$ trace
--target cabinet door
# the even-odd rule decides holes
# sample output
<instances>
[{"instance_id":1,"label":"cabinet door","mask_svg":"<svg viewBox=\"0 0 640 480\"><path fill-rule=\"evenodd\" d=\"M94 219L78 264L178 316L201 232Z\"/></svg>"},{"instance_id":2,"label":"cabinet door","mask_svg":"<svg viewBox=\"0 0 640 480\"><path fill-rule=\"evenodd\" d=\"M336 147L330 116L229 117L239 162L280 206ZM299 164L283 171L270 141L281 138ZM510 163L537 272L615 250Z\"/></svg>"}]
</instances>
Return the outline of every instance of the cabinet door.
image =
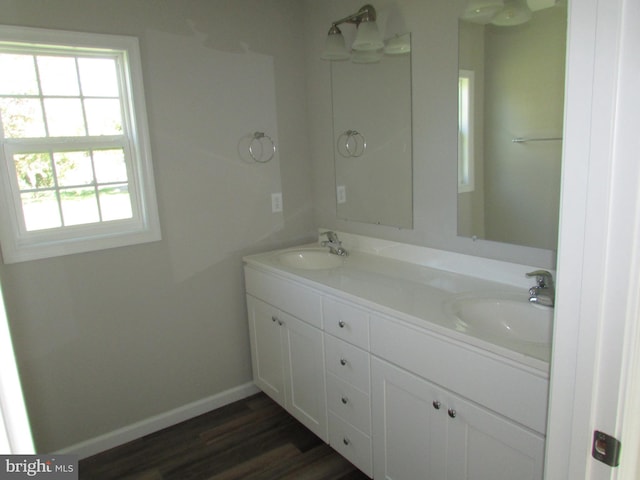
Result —
<instances>
[{"instance_id":1,"label":"cabinet door","mask_svg":"<svg viewBox=\"0 0 640 480\"><path fill-rule=\"evenodd\" d=\"M324 441L328 442L328 429L325 380L323 335L322 331L280 311L279 316L283 323L282 331L284 340L284 359L286 388L286 408L297 419Z\"/></svg>"},{"instance_id":2,"label":"cabinet door","mask_svg":"<svg viewBox=\"0 0 640 480\"><path fill-rule=\"evenodd\" d=\"M372 356L372 398L374 478L394 480L445 479L444 459L446 452L446 427L447 415L441 411L444 407L437 388L424 380Z\"/></svg>"},{"instance_id":3,"label":"cabinet door","mask_svg":"<svg viewBox=\"0 0 640 480\"><path fill-rule=\"evenodd\" d=\"M270 305L247 294L247 300L252 360L253 376L255 384L268 395L283 407L285 406L284 372L283 364L281 327L279 323L279 311Z\"/></svg>"},{"instance_id":4,"label":"cabinet door","mask_svg":"<svg viewBox=\"0 0 640 480\"><path fill-rule=\"evenodd\" d=\"M514 480L541 480L543 476L544 446L544 437L530 431L502 417L454 396L453 398L445 400L448 420L447 471L446 480Z\"/></svg>"}]
</instances>

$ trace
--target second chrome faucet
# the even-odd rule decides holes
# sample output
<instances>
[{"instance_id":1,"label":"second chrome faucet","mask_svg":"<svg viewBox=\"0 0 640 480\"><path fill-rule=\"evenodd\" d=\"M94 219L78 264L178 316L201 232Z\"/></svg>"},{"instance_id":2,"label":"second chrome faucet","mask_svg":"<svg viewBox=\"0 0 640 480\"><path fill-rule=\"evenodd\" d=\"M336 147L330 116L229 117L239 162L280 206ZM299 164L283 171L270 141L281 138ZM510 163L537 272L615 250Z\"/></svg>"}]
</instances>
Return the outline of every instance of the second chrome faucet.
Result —
<instances>
[{"instance_id":1,"label":"second chrome faucet","mask_svg":"<svg viewBox=\"0 0 640 480\"><path fill-rule=\"evenodd\" d=\"M535 277L536 281L536 285L535 285L529 289L529 295L530 293L529 301L536 304L553 307L555 303L555 289L552 274L545 270L538 270L526 273L526 277Z\"/></svg>"}]
</instances>

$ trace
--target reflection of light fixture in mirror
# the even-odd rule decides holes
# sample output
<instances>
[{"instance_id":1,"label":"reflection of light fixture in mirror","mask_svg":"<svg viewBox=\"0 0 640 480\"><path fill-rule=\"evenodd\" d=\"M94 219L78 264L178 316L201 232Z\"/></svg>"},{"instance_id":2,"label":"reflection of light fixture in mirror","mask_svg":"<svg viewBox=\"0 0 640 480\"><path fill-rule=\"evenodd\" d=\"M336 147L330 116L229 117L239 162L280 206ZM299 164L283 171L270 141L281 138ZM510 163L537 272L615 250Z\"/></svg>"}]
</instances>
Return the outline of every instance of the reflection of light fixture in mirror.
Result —
<instances>
[{"instance_id":1,"label":"reflection of light fixture in mirror","mask_svg":"<svg viewBox=\"0 0 640 480\"><path fill-rule=\"evenodd\" d=\"M408 53L411 51L411 46L409 38L409 33L404 35L397 35L387 41L384 50L384 54L391 55L400 55Z\"/></svg>"},{"instance_id":2,"label":"reflection of light fixture in mirror","mask_svg":"<svg viewBox=\"0 0 640 480\"><path fill-rule=\"evenodd\" d=\"M532 12L525 0L506 0L504 9L499 12L491 21L492 25L503 26L516 26L528 22L532 17Z\"/></svg>"},{"instance_id":3,"label":"reflection of light fixture in mirror","mask_svg":"<svg viewBox=\"0 0 640 480\"><path fill-rule=\"evenodd\" d=\"M329 31L326 43L321 58L327 60L343 60L349 58L349 52L344 43L344 39L338 25L345 23L351 23L356 25L357 30L355 39L351 47L355 54L357 52L376 52L382 49L384 45L376 23L376 12L374 7L370 5L365 5L356 13L348 16L333 23ZM361 58L372 58L372 55L362 55Z\"/></svg>"},{"instance_id":4,"label":"reflection of light fixture in mirror","mask_svg":"<svg viewBox=\"0 0 640 480\"><path fill-rule=\"evenodd\" d=\"M469 1L465 10L461 16L461 19L475 23L484 24L490 23L493 18L504 8L504 0L469 0Z\"/></svg>"},{"instance_id":5,"label":"reflection of light fixture in mirror","mask_svg":"<svg viewBox=\"0 0 640 480\"><path fill-rule=\"evenodd\" d=\"M466 8L460 17L463 20L484 25L490 23L497 26L514 26L522 24L528 21L532 18L532 12L528 4L527 0L469 0ZM550 0L554 5L556 0ZM542 9L547 7L538 7Z\"/></svg>"}]
</instances>

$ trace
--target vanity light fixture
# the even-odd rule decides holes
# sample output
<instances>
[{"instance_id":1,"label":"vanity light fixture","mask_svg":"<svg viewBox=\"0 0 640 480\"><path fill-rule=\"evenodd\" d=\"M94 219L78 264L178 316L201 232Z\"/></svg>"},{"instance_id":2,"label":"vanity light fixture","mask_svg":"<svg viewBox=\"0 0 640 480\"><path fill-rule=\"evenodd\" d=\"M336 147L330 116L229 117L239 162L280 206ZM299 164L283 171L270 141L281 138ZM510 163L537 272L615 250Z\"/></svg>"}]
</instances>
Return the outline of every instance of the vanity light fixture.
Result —
<instances>
[{"instance_id":1,"label":"vanity light fixture","mask_svg":"<svg viewBox=\"0 0 640 480\"><path fill-rule=\"evenodd\" d=\"M356 15L356 22L357 31L355 39L352 45L352 49L356 51L376 51L384 47L384 46L376 21L377 16L374 7L370 5L364 5Z\"/></svg>"},{"instance_id":2,"label":"vanity light fixture","mask_svg":"<svg viewBox=\"0 0 640 480\"><path fill-rule=\"evenodd\" d=\"M344 38L341 31L336 24L333 24L328 33L324 50L321 56L322 59L327 60L345 60L350 58L350 53L346 48Z\"/></svg>"},{"instance_id":3,"label":"vanity light fixture","mask_svg":"<svg viewBox=\"0 0 640 480\"><path fill-rule=\"evenodd\" d=\"M320 58L327 60L345 60L351 58L357 63L371 63L379 61L382 55L384 46L376 21L377 16L375 8L371 5L367 4L360 8L358 12L333 22L328 34L324 50ZM346 23L355 24L357 30L355 39L351 47L353 53L353 57L347 48L341 31L339 25Z\"/></svg>"},{"instance_id":4,"label":"vanity light fixture","mask_svg":"<svg viewBox=\"0 0 640 480\"><path fill-rule=\"evenodd\" d=\"M351 58L352 63L362 63L360 64L369 63L378 63L381 59L383 55L382 50L370 51L358 51L354 50L352 53Z\"/></svg>"}]
</instances>

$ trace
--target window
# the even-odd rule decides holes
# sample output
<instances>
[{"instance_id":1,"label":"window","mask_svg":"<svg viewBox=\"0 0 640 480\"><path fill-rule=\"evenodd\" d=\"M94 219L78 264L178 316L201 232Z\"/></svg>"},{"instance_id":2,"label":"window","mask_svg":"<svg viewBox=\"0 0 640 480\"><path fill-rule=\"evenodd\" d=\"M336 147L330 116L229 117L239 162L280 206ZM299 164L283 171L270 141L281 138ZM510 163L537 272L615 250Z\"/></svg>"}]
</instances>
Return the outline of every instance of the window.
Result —
<instances>
[{"instance_id":1,"label":"window","mask_svg":"<svg viewBox=\"0 0 640 480\"><path fill-rule=\"evenodd\" d=\"M460 70L459 75L458 104L459 108L458 153L458 193L469 192L474 191L474 130L473 123L474 113L473 109L474 101L474 72L467 70Z\"/></svg>"},{"instance_id":2,"label":"window","mask_svg":"<svg viewBox=\"0 0 640 480\"><path fill-rule=\"evenodd\" d=\"M138 45L136 38L0 26L0 185L1 189L0 237L4 262L9 263L159 240L160 234L147 129Z\"/></svg>"}]
</instances>

